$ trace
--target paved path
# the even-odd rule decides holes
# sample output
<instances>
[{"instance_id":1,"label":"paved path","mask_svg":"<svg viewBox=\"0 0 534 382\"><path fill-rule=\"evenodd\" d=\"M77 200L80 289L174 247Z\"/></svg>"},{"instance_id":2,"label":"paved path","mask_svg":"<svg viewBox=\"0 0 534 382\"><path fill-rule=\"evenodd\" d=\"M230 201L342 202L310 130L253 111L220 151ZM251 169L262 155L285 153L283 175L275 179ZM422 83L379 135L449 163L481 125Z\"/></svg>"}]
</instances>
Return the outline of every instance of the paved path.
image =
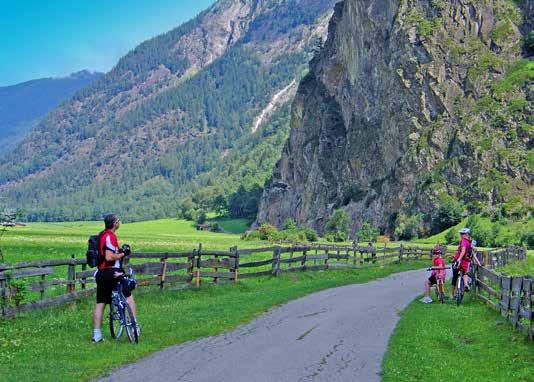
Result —
<instances>
[{"instance_id":1,"label":"paved path","mask_svg":"<svg viewBox=\"0 0 534 382\"><path fill-rule=\"evenodd\" d=\"M321 291L290 302L263 315L249 324L241 326L231 332L171 347L111 373L100 381L142 381L239 382L356 381L379 381L382 358L387 348L388 340L399 318L398 314L423 290L425 271L418 270L395 274L380 280Z\"/></svg>"}]
</instances>

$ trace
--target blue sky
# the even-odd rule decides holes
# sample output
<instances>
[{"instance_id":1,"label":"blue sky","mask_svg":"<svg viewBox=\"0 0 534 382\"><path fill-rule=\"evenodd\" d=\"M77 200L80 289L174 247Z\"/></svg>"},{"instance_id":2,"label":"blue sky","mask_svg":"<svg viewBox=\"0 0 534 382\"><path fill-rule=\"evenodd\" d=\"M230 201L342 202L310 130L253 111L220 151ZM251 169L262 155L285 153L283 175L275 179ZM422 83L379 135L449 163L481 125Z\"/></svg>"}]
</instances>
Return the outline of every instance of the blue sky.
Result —
<instances>
[{"instance_id":1,"label":"blue sky","mask_svg":"<svg viewBox=\"0 0 534 382\"><path fill-rule=\"evenodd\" d=\"M144 40L170 30L193 17L213 3L213 0L0 0L0 86L9 85L40 77L62 76L84 69L108 72L118 59Z\"/></svg>"}]
</instances>

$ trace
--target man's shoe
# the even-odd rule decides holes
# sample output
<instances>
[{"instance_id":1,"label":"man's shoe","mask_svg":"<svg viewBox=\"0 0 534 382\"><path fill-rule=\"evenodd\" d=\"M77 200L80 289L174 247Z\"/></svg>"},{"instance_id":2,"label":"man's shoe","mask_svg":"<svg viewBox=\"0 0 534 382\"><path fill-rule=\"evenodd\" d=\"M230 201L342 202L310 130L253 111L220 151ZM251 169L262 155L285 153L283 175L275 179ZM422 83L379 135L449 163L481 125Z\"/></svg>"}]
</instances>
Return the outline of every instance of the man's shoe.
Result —
<instances>
[{"instance_id":1,"label":"man's shoe","mask_svg":"<svg viewBox=\"0 0 534 382\"><path fill-rule=\"evenodd\" d=\"M105 341L104 340L104 338L103 337L95 338L93 336L92 341L93 343L97 343Z\"/></svg>"}]
</instances>

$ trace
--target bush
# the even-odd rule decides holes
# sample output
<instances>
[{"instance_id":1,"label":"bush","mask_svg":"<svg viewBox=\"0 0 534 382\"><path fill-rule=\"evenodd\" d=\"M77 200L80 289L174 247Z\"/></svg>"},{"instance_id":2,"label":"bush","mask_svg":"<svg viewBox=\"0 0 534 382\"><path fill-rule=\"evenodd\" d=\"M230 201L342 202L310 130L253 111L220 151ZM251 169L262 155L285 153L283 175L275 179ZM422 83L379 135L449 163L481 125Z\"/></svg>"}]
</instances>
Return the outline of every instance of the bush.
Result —
<instances>
[{"instance_id":1,"label":"bush","mask_svg":"<svg viewBox=\"0 0 534 382\"><path fill-rule=\"evenodd\" d=\"M408 240L415 239L419 237L423 234L423 214L417 214L410 216L402 215L398 215L397 220L397 225L394 231L395 236L399 240Z\"/></svg>"},{"instance_id":2,"label":"bush","mask_svg":"<svg viewBox=\"0 0 534 382\"><path fill-rule=\"evenodd\" d=\"M372 228L370 224L366 222L362 226L362 228L358 231L357 236L358 241L364 242L362 241L372 242L376 241L378 236L379 232L378 230Z\"/></svg>"},{"instance_id":3,"label":"bush","mask_svg":"<svg viewBox=\"0 0 534 382\"><path fill-rule=\"evenodd\" d=\"M492 225L492 223L483 221L479 216L475 215L471 215L468 219L466 225L470 228L471 232L471 237L477 241L477 246L487 247L495 245L495 237Z\"/></svg>"},{"instance_id":4,"label":"bush","mask_svg":"<svg viewBox=\"0 0 534 382\"><path fill-rule=\"evenodd\" d=\"M436 215L433 220L433 224L432 224L434 232L440 232L446 229L459 223L462 219L465 211L465 207L463 203L449 196L440 206Z\"/></svg>"},{"instance_id":5,"label":"bush","mask_svg":"<svg viewBox=\"0 0 534 382\"><path fill-rule=\"evenodd\" d=\"M327 222L326 227L326 231L330 233L334 233L339 232L347 234L349 229L350 219L346 211L342 209L336 209L330 218Z\"/></svg>"},{"instance_id":6,"label":"bush","mask_svg":"<svg viewBox=\"0 0 534 382\"><path fill-rule=\"evenodd\" d=\"M284 226L284 230L289 230L296 229L297 227L296 221L293 219L289 218L285 221Z\"/></svg>"},{"instance_id":7,"label":"bush","mask_svg":"<svg viewBox=\"0 0 534 382\"><path fill-rule=\"evenodd\" d=\"M445 236L445 240L446 244L455 244L455 242L457 235L455 234L455 230L452 228L448 230Z\"/></svg>"},{"instance_id":8,"label":"bush","mask_svg":"<svg viewBox=\"0 0 534 382\"><path fill-rule=\"evenodd\" d=\"M196 222L199 224L203 224L205 223L207 219L207 215L205 211L203 210L199 212L197 218L196 217Z\"/></svg>"},{"instance_id":9,"label":"bush","mask_svg":"<svg viewBox=\"0 0 534 382\"><path fill-rule=\"evenodd\" d=\"M303 231L305 235L307 241L312 242L316 242L318 239L318 235L316 231L314 229L310 228L305 228Z\"/></svg>"},{"instance_id":10,"label":"bush","mask_svg":"<svg viewBox=\"0 0 534 382\"><path fill-rule=\"evenodd\" d=\"M336 232L330 232L326 234L326 240L330 242L342 242L347 240L347 235L345 232L341 232L340 231Z\"/></svg>"},{"instance_id":11,"label":"bush","mask_svg":"<svg viewBox=\"0 0 534 382\"><path fill-rule=\"evenodd\" d=\"M270 224L265 223L260 226L258 230L259 232L259 238L262 240L269 240L270 235L274 232L278 232L277 228Z\"/></svg>"},{"instance_id":12,"label":"bush","mask_svg":"<svg viewBox=\"0 0 534 382\"><path fill-rule=\"evenodd\" d=\"M527 232L523 234L521 238L521 245L526 246L528 250L529 249L534 249L534 232Z\"/></svg>"}]
</instances>

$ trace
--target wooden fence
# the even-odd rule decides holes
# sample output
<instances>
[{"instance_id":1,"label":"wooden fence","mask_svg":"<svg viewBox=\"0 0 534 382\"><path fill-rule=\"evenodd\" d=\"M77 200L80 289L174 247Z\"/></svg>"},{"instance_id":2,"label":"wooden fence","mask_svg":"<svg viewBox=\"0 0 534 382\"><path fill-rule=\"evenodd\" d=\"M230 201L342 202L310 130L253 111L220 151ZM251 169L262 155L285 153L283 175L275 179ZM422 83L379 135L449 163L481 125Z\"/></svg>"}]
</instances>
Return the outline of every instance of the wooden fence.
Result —
<instances>
[{"instance_id":1,"label":"wooden fence","mask_svg":"<svg viewBox=\"0 0 534 382\"><path fill-rule=\"evenodd\" d=\"M431 249L414 246L384 246L296 245L288 247L276 246L263 248L245 249L231 248L227 251L204 250L201 245L196 249L187 252L135 253L125 260L125 267L133 268L140 287L164 288L168 286L199 286L203 283L235 282L240 279L271 275L276 276L287 272L310 271L333 269L357 269L424 258L431 259ZM60 305L94 293L96 289L94 279L95 269L88 269L85 258L34 261L11 264L0 264L0 316L13 316L19 313ZM525 259L526 250L516 247L480 254L479 259L486 265L477 269L476 283L479 296L506 315L516 328L529 330L532 338L533 333L532 294L532 282L529 277L515 278L500 276L489 269L498 266L502 266L511 261ZM454 253L447 250L446 255Z\"/></svg>"},{"instance_id":2,"label":"wooden fence","mask_svg":"<svg viewBox=\"0 0 534 382\"><path fill-rule=\"evenodd\" d=\"M124 267L130 267L134 270L139 287L151 286L162 289L168 286L198 286L206 282L218 283L225 282L234 282L242 278L249 278L270 275L275 276L286 272L309 271L346 268L360 268L379 265L383 263L405 261L430 256L430 250L418 247L404 246L389 247L385 245L381 247L372 246L306 245L297 245L289 247L276 246L250 249L240 249L233 247L226 251L204 250L200 244L195 250L182 252L134 253L125 260ZM88 267L85 258L77 258L73 256L69 259L32 261L9 264L0 264L0 316L13 316L19 313L60 305L94 293L96 289L94 278L95 270Z\"/></svg>"},{"instance_id":3,"label":"wooden fence","mask_svg":"<svg viewBox=\"0 0 534 382\"><path fill-rule=\"evenodd\" d=\"M520 276L510 276L506 274L500 274L494 271L494 267L500 267L505 266L513 261L522 261L526 260L526 249L517 247L509 247L509 248L493 252L485 252L479 255L479 259L482 265L480 266L475 265L474 270L476 295L484 301L492 308L497 311L512 324L514 328L528 334L531 340L534 340L534 320L532 296L533 284L532 277L528 275Z\"/></svg>"}]
</instances>

